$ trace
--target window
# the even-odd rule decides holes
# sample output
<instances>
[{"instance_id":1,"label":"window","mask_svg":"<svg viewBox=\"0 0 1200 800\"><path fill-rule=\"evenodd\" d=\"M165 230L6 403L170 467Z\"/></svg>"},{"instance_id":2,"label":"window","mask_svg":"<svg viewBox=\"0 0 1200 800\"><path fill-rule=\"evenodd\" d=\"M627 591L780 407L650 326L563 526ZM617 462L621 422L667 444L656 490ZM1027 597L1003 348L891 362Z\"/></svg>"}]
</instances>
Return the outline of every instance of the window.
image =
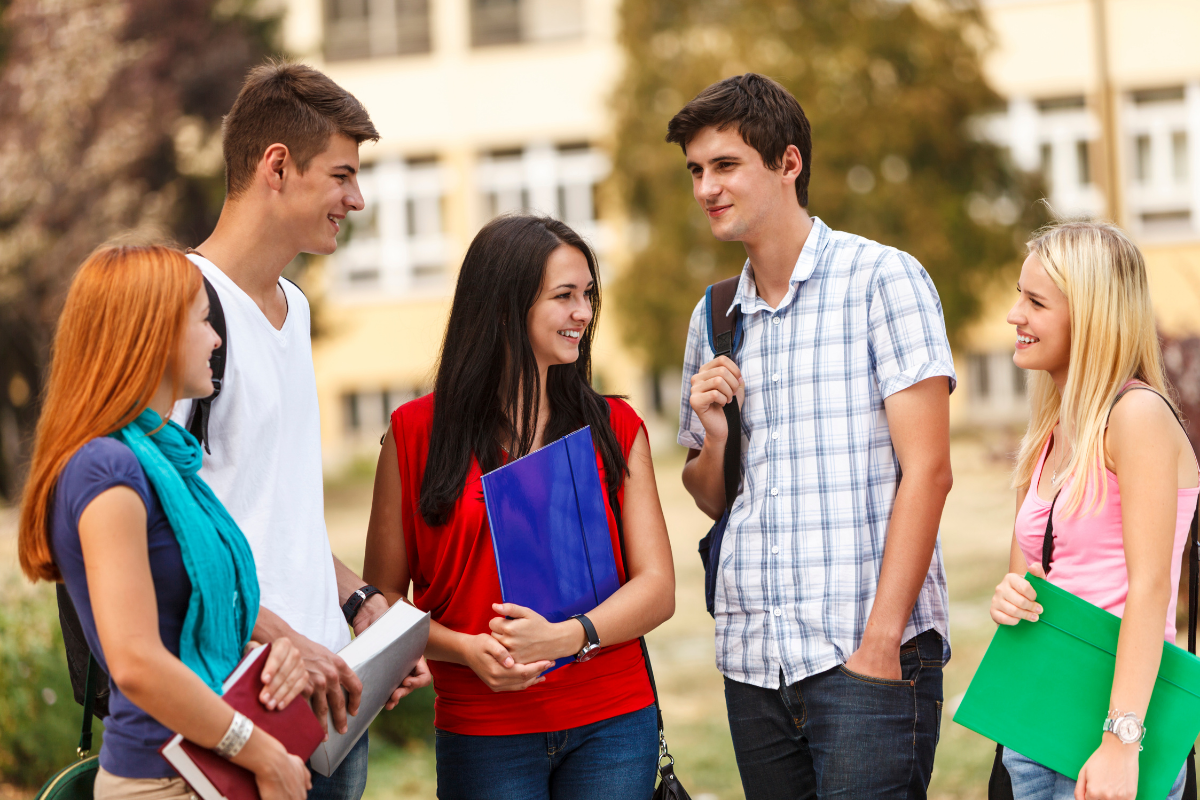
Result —
<instances>
[{"instance_id":1,"label":"window","mask_svg":"<svg viewBox=\"0 0 1200 800\"><path fill-rule=\"evenodd\" d=\"M609 164L606 157L586 143L571 143L559 145L537 144L523 148L492 151L481 158L479 173L479 184L482 195L482 213L489 219L500 214L516 211L533 211L549 214L569 224L583 236L594 236L597 217L596 195L599 182L608 174Z\"/></svg>"},{"instance_id":2,"label":"window","mask_svg":"<svg viewBox=\"0 0 1200 800\"><path fill-rule=\"evenodd\" d=\"M1188 140L1186 131L1175 131L1172 135L1172 172L1174 180L1177 184L1187 184L1189 171L1188 156Z\"/></svg>"},{"instance_id":3,"label":"window","mask_svg":"<svg viewBox=\"0 0 1200 800\"><path fill-rule=\"evenodd\" d=\"M429 0L325 0L325 55L328 60L337 60L428 53L431 49Z\"/></svg>"},{"instance_id":4,"label":"window","mask_svg":"<svg viewBox=\"0 0 1200 800\"><path fill-rule=\"evenodd\" d=\"M1091 175L1089 155L1089 143L1084 140L1076 141L1076 153L1078 182L1081 187L1089 186L1092 182Z\"/></svg>"},{"instance_id":5,"label":"window","mask_svg":"<svg viewBox=\"0 0 1200 800\"><path fill-rule=\"evenodd\" d=\"M1040 169L1048 189L1052 191L1053 167L1053 147L1051 143L1045 142L1040 145Z\"/></svg>"},{"instance_id":6,"label":"window","mask_svg":"<svg viewBox=\"0 0 1200 800\"><path fill-rule=\"evenodd\" d=\"M1024 398L1027 392L1027 371L1018 367L1012 362L1013 395L1017 398Z\"/></svg>"},{"instance_id":7,"label":"window","mask_svg":"<svg viewBox=\"0 0 1200 800\"><path fill-rule=\"evenodd\" d=\"M345 429L348 434L376 440L387 430L392 412L402 404L422 395L426 392L420 387L388 387L381 389L353 390L342 395Z\"/></svg>"},{"instance_id":8,"label":"window","mask_svg":"<svg viewBox=\"0 0 1200 800\"><path fill-rule=\"evenodd\" d=\"M367 209L349 214L334 258L334 291L358 293L366 297L378 296L381 291L393 295L424 289L440 288L444 285L447 244L444 229L444 180L440 163L433 156L385 161L362 167L359 179Z\"/></svg>"},{"instance_id":9,"label":"window","mask_svg":"<svg viewBox=\"0 0 1200 800\"><path fill-rule=\"evenodd\" d=\"M990 394L989 355L977 353L969 355L969 373L971 393L972 398L981 401L986 401Z\"/></svg>"},{"instance_id":10,"label":"window","mask_svg":"<svg viewBox=\"0 0 1200 800\"><path fill-rule=\"evenodd\" d=\"M470 0L472 46L476 47L531 42L541 42L577 38L583 34L583 0Z\"/></svg>"},{"instance_id":11,"label":"window","mask_svg":"<svg viewBox=\"0 0 1200 800\"><path fill-rule=\"evenodd\" d=\"M1151 179L1151 139L1149 135L1143 134L1135 137L1135 156L1134 160L1135 172L1135 180L1141 184L1149 183Z\"/></svg>"}]
</instances>

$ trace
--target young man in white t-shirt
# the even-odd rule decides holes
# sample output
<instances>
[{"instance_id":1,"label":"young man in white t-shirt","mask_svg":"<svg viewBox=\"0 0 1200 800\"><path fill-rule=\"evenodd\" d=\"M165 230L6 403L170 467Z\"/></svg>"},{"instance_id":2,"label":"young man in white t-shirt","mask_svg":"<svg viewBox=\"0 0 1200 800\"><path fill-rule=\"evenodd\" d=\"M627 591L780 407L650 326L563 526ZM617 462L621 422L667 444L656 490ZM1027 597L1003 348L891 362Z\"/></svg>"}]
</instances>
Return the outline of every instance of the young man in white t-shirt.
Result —
<instances>
[{"instance_id":1,"label":"young man in white t-shirt","mask_svg":"<svg viewBox=\"0 0 1200 800\"><path fill-rule=\"evenodd\" d=\"M228 351L221 392L213 402L207 430L211 453L205 455L201 473L245 533L255 554L263 607L253 637L264 642L286 634L301 650L315 685L313 706L323 721L327 708L338 731L346 730L346 714L357 710L362 684L336 652L350 642L348 623L359 633L387 610L386 600L331 554L324 518L319 413L310 337L310 309L304 294L281 273L299 253L330 254L336 249L340 220L365 206L356 179L360 143L379 136L362 104L322 73L304 65L271 63L251 71L223 125L227 196L216 229L190 256L218 292L226 323ZM366 735L329 779L314 773L310 799L358 800L366 784L367 742ZM390 705L431 679L423 661L391 699ZM186 427L192 402L178 404L173 417Z\"/></svg>"}]
</instances>

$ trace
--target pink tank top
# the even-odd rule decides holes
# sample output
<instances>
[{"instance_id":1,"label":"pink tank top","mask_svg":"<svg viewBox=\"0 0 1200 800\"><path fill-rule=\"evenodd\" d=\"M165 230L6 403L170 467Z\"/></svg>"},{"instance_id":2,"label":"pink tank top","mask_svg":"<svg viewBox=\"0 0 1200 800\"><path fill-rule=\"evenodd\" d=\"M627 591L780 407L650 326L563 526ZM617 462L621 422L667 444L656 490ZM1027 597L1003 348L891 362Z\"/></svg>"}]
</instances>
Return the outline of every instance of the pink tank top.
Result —
<instances>
[{"instance_id":1,"label":"pink tank top","mask_svg":"<svg viewBox=\"0 0 1200 800\"><path fill-rule=\"evenodd\" d=\"M1078 511L1068 515L1060 503L1055 506L1053 532L1054 546L1049 579L1052 583L1117 616L1122 616L1128 590L1128 580L1122 534L1121 500L1116 473L1106 469L1107 501L1094 512L1087 510L1095 497L1095 488L1089 488ZM1033 475L1030 487L1016 517L1015 532L1018 543L1028 564L1041 563L1043 540L1051 502L1039 498L1037 490L1051 441L1048 437ZM1175 621L1180 569L1200 491L1199 487L1178 489L1177 514L1171 564L1172 591L1165 626L1165 639L1174 644L1176 635ZM1062 486L1060 500L1065 501L1072 478L1068 478Z\"/></svg>"}]
</instances>

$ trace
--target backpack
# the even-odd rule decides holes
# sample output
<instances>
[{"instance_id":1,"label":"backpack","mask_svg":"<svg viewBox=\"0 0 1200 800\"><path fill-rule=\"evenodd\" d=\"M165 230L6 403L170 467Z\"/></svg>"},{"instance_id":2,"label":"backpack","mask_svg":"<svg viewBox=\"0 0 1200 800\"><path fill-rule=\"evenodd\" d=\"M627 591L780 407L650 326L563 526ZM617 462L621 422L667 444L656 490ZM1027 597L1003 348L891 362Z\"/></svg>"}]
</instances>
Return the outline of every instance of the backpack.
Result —
<instances>
[{"instance_id":1,"label":"backpack","mask_svg":"<svg viewBox=\"0 0 1200 800\"><path fill-rule=\"evenodd\" d=\"M209 454L208 427L212 402L220 393L226 364L228 347L228 333L221 303L215 288L206 277L202 279L210 304L209 321L221 340L220 346L214 350L210 360L214 393L204 398L195 400L187 428ZM63 634L68 666L74 697L77 703L84 705L87 698L86 685L91 656L78 615L64 584L58 582L56 590L60 623ZM109 676L95 663L93 668L98 674L92 712L98 719L108 716Z\"/></svg>"},{"instance_id":2,"label":"backpack","mask_svg":"<svg viewBox=\"0 0 1200 800\"><path fill-rule=\"evenodd\" d=\"M741 418L739 404L736 396L723 409L730 434L726 441L723 464L724 468L725 508L722 515L699 542L698 552L704 565L705 575L705 598L707 611L715 617L715 594L717 570L725 530L728 524L730 511L739 491L741 479ZM705 313L709 346L715 357L725 355L736 362L735 355L742 342L743 325L739 306L728 314L724 312L732 305L741 276L735 276L707 287L705 298Z\"/></svg>"}]
</instances>

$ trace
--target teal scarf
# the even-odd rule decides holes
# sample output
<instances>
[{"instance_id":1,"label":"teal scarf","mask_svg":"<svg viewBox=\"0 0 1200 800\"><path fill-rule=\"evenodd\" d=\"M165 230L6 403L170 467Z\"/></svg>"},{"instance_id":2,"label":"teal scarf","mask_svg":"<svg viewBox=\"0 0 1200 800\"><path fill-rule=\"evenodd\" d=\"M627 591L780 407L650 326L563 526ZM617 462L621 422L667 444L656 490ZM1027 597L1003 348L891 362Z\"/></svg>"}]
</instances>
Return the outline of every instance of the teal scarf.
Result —
<instances>
[{"instance_id":1,"label":"teal scarf","mask_svg":"<svg viewBox=\"0 0 1200 800\"><path fill-rule=\"evenodd\" d=\"M130 447L151 483L177 539L192 589L180 641L180 659L215 691L221 693L222 683L239 661L256 622L259 606L259 589L252 551L242 532L209 487L197 474L202 464L202 451L196 439L180 425L169 421L164 426L158 413L148 408L130 424L111 435Z\"/></svg>"}]
</instances>

